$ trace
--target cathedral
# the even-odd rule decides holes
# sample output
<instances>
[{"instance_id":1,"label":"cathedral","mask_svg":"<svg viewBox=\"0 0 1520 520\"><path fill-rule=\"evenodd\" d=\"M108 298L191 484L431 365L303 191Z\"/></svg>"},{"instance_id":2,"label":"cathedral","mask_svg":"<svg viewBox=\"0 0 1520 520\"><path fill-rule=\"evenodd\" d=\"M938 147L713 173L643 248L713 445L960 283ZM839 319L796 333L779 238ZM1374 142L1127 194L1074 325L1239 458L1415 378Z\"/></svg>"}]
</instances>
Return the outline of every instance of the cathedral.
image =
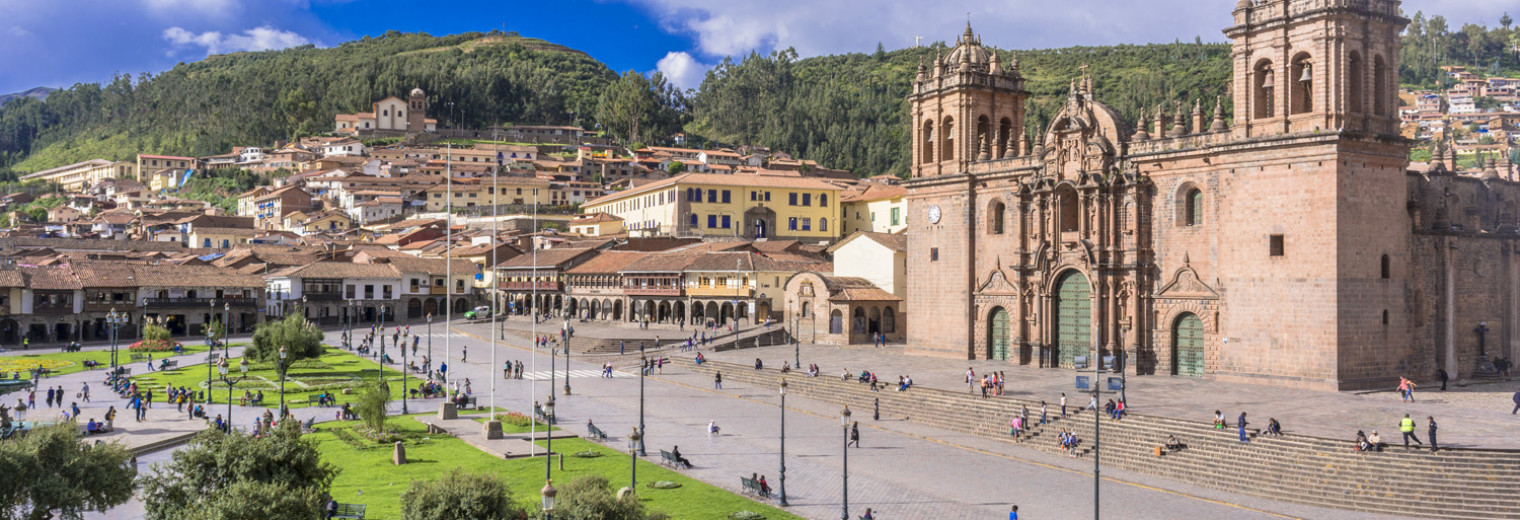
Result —
<instances>
[{"instance_id":1,"label":"cathedral","mask_svg":"<svg viewBox=\"0 0 1520 520\"><path fill-rule=\"evenodd\" d=\"M1027 93L1016 56L1006 59L984 46L969 25L952 50L919 67L910 93L912 162L908 191L908 348L910 353L1061 368L1108 358L1129 374L1204 378L1319 389L1391 388L1399 376L1431 381L1441 369L1455 380L1491 375L1493 360L1520 354L1520 235L1515 212L1520 186L1490 166L1480 175L1457 175L1439 158L1416 170L1408 161L1412 142L1398 135L1399 34L1406 23L1395 0L1239 0L1225 34L1232 41L1232 114L1216 99L1159 107L1131 122L1105 104L1086 72L1072 83L1063 107L1038 136L1025 133Z\"/></svg>"}]
</instances>

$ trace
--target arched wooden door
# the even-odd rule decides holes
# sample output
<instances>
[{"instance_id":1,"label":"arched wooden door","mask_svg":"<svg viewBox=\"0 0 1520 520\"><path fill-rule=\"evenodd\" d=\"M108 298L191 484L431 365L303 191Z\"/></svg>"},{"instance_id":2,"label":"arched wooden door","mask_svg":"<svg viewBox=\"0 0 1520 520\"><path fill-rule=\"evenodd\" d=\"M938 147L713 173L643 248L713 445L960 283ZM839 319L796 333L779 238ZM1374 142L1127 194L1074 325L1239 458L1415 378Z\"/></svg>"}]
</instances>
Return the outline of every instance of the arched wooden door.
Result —
<instances>
[{"instance_id":1,"label":"arched wooden door","mask_svg":"<svg viewBox=\"0 0 1520 520\"><path fill-rule=\"evenodd\" d=\"M1076 271L1070 271L1060 277L1056 285L1056 299L1054 303L1057 313L1053 336L1056 340L1058 364L1062 367L1074 367L1074 357L1088 355L1091 344L1091 290L1087 277ZM1089 363L1097 361L1089 359Z\"/></svg>"},{"instance_id":2,"label":"arched wooden door","mask_svg":"<svg viewBox=\"0 0 1520 520\"><path fill-rule=\"evenodd\" d=\"M1204 375L1204 343L1203 324L1199 317L1191 313L1184 313L1176 320L1173 329L1172 375L1198 377Z\"/></svg>"},{"instance_id":3,"label":"arched wooden door","mask_svg":"<svg viewBox=\"0 0 1520 520\"><path fill-rule=\"evenodd\" d=\"M988 324L988 358L995 360L1007 360L1009 347L1008 314L1002 307L998 307L991 313Z\"/></svg>"}]
</instances>

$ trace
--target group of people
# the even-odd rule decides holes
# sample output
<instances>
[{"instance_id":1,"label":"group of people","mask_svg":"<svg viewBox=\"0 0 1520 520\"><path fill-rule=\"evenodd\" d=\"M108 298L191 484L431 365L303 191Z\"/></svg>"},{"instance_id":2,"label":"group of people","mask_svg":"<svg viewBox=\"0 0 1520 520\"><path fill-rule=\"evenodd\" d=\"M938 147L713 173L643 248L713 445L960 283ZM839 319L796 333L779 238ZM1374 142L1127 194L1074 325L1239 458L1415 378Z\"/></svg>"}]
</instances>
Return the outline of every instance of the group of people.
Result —
<instances>
[{"instance_id":1,"label":"group of people","mask_svg":"<svg viewBox=\"0 0 1520 520\"><path fill-rule=\"evenodd\" d=\"M973 368L968 367L964 379L968 387L968 393L972 393L979 386L983 397L994 396L1000 396L1004 394L1005 380L1003 371L996 371L984 374L979 381Z\"/></svg>"},{"instance_id":2,"label":"group of people","mask_svg":"<svg viewBox=\"0 0 1520 520\"><path fill-rule=\"evenodd\" d=\"M1372 430L1370 435L1360 430L1356 434L1356 439L1353 447L1354 451L1366 451L1381 452L1386 446L1376 430ZM1415 432L1416 426L1415 421L1407 412L1400 421L1399 427L1403 438L1404 448L1409 449L1411 439L1418 446L1423 447L1424 443L1418 438ZM1432 416L1427 416L1427 433L1430 444L1430 450L1434 452L1438 451L1438 443L1437 439L1438 425Z\"/></svg>"},{"instance_id":3,"label":"group of people","mask_svg":"<svg viewBox=\"0 0 1520 520\"><path fill-rule=\"evenodd\" d=\"M524 364L520 361L506 361L503 366L503 379L523 379Z\"/></svg>"}]
</instances>

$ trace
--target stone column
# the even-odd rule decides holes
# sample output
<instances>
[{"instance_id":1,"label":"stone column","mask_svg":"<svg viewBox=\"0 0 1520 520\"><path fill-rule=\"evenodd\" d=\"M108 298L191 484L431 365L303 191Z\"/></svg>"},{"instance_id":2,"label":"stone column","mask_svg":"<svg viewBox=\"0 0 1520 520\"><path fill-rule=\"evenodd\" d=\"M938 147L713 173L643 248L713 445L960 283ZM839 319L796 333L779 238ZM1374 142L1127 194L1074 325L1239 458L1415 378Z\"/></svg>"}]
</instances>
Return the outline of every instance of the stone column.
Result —
<instances>
[{"instance_id":1,"label":"stone column","mask_svg":"<svg viewBox=\"0 0 1520 520\"><path fill-rule=\"evenodd\" d=\"M1445 318L1444 322L1445 366L1449 379L1456 381L1463 381L1459 374L1462 372L1458 365L1458 358L1455 343L1455 270L1453 266L1455 245L1447 239L1443 241L1443 255Z\"/></svg>"}]
</instances>

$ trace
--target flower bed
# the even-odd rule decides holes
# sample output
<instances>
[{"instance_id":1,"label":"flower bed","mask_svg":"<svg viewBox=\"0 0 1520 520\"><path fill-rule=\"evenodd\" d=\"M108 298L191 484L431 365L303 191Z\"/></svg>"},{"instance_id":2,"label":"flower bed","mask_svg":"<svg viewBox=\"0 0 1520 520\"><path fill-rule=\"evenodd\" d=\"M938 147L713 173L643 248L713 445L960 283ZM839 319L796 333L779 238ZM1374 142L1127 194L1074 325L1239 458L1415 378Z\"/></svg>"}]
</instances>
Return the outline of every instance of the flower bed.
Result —
<instances>
[{"instance_id":1,"label":"flower bed","mask_svg":"<svg viewBox=\"0 0 1520 520\"><path fill-rule=\"evenodd\" d=\"M143 340L134 343L127 348L131 352L165 352L172 351L181 345L179 342L172 340Z\"/></svg>"},{"instance_id":2,"label":"flower bed","mask_svg":"<svg viewBox=\"0 0 1520 520\"><path fill-rule=\"evenodd\" d=\"M0 360L0 373L25 372L39 367L51 370L56 370L73 364L72 362L54 359L26 359L6 359Z\"/></svg>"}]
</instances>

